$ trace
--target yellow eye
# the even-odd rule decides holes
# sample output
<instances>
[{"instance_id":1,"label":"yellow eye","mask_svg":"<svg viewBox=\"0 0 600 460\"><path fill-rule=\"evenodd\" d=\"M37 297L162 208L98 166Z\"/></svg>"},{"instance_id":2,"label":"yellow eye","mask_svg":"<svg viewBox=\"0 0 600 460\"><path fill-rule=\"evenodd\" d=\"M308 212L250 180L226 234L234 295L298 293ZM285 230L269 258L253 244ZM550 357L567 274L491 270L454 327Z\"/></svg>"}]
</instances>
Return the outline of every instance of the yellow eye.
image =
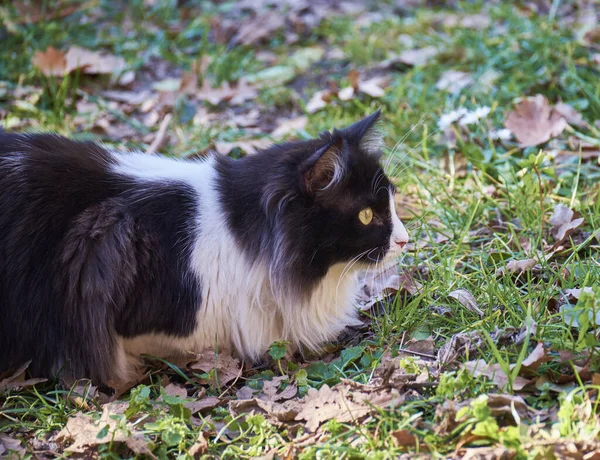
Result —
<instances>
[{"instance_id":1,"label":"yellow eye","mask_svg":"<svg viewBox=\"0 0 600 460\"><path fill-rule=\"evenodd\" d=\"M371 208L366 208L362 210L361 210L358 215L359 219L362 224L366 225L370 224L373 218L373 212Z\"/></svg>"}]
</instances>

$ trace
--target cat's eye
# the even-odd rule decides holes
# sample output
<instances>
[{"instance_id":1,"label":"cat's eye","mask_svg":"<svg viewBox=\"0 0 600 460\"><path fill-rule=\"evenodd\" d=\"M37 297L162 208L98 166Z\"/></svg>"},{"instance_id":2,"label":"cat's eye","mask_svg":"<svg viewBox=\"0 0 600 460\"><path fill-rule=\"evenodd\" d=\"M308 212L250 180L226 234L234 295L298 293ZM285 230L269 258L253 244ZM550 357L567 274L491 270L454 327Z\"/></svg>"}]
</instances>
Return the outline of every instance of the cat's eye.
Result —
<instances>
[{"instance_id":1,"label":"cat's eye","mask_svg":"<svg viewBox=\"0 0 600 460\"><path fill-rule=\"evenodd\" d=\"M373 212L371 208L368 207L361 210L358 215L359 219L362 224L366 225L370 224L373 218Z\"/></svg>"}]
</instances>

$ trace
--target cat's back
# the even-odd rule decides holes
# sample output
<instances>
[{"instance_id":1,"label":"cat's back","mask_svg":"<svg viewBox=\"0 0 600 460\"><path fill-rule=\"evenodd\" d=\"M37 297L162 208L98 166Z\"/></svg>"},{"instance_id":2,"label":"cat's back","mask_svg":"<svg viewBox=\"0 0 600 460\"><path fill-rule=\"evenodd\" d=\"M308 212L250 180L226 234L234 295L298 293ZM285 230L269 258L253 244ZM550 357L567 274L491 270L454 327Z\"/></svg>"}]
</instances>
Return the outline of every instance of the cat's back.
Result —
<instances>
[{"instance_id":1,"label":"cat's back","mask_svg":"<svg viewBox=\"0 0 600 460\"><path fill-rule=\"evenodd\" d=\"M171 163L150 156L113 152L96 143L76 141L52 134L11 134L0 131L0 302L0 371L33 358L30 368L34 373L47 374L58 371L68 357L75 375L89 375L103 382L110 375L117 333L123 335L146 333L155 330L183 332L193 326L194 310L199 294L187 267L197 211L196 191L182 180L159 177L156 171ZM178 315L168 315L160 308L165 305L183 305Z\"/></svg>"}]
</instances>

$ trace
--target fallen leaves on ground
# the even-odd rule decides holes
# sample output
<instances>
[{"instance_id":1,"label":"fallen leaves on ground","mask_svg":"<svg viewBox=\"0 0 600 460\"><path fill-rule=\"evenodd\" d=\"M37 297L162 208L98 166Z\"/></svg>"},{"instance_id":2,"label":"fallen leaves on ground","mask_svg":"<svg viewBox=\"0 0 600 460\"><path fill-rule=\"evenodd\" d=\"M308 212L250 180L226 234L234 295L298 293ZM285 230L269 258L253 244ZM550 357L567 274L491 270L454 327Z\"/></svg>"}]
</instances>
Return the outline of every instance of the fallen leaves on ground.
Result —
<instances>
[{"instance_id":1,"label":"fallen leaves on ground","mask_svg":"<svg viewBox=\"0 0 600 460\"><path fill-rule=\"evenodd\" d=\"M465 88L473 83L473 80L470 73L461 71L453 70L448 70L443 73L440 78L436 84L436 89L446 91L452 94L458 94Z\"/></svg>"},{"instance_id":2,"label":"fallen leaves on ground","mask_svg":"<svg viewBox=\"0 0 600 460\"><path fill-rule=\"evenodd\" d=\"M392 408L403 402L403 398L395 389L383 389L376 387L348 381L344 381L332 387L324 384L320 389L310 388L305 398L282 402L265 401L257 398L230 402L230 408L234 415L245 413L263 413L274 423L294 424L301 423L309 432L315 432L323 422L334 419L341 423L352 422L356 423L361 419L379 408Z\"/></svg>"},{"instance_id":3,"label":"fallen leaves on ground","mask_svg":"<svg viewBox=\"0 0 600 460\"><path fill-rule=\"evenodd\" d=\"M448 294L448 296L457 300L468 310L473 313L475 313L481 317L483 317L484 313L478 306L476 301L474 297L468 290L462 288L453 291Z\"/></svg>"},{"instance_id":4,"label":"fallen leaves on ground","mask_svg":"<svg viewBox=\"0 0 600 460\"><path fill-rule=\"evenodd\" d=\"M14 369L9 370L0 374L0 392L3 392L11 390L18 390L33 386L39 383L45 382L48 380L44 378L26 378L26 372L31 360Z\"/></svg>"},{"instance_id":5,"label":"fallen leaves on ground","mask_svg":"<svg viewBox=\"0 0 600 460\"><path fill-rule=\"evenodd\" d=\"M473 376L484 376L491 380L498 388L503 389L510 383L508 382L512 380L512 388L515 392L521 390L526 386L533 382L530 380L517 376L513 379L511 379L499 364L488 364L482 359L471 361L469 361L463 364L463 367L469 371Z\"/></svg>"},{"instance_id":6,"label":"fallen leaves on ground","mask_svg":"<svg viewBox=\"0 0 600 460\"><path fill-rule=\"evenodd\" d=\"M575 218L575 214L573 210L559 202L556 206L552 215L549 220L549 222L552 226L551 232L553 237L555 238L555 242L550 249L550 251L554 251L574 232L583 224L585 218Z\"/></svg>"},{"instance_id":7,"label":"fallen leaves on ground","mask_svg":"<svg viewBox=\"0 0 600 460\"><path fill-rule=\"evenodd\" d=\"M69 419L66 425L53 439L59 443L72 442L64 451L75 453L85 453L101 444L114 443L123 443L134 453L140 455L148 455L155 458L148 446L145 437L131 422L124 422L125 418L124 412L130 404L122 402L114 402L104 405L102 414L99 420L95 420L91 415L79 413Z\"/></svg>"},{"instance_id":8,"label":"fallen leaves on ground","mask_svg":"<svg viewBox=\"0 0 600 460\"><path fill-rule=\"evenodd\" d=\"M200 370L210 375L204 383L212 383L221 386L226 385L238 378L241 374L243 369L239 359L232 357L229 351L225 350L221 350L217 355L214 350L208 349L196 355L188 366L192 370Z\"/></svg>"},{"instance_id":9,"label":"fallen leaves on ground","mask_svg":"<svg viewBox=\"0 0 600 460\"><path fill-rule=\"evenodd\" d=\"M215 143L215 150L219 153L223 155L227 155L236 148L239 148L247 154L254 154L263 149L269 147L272 143L271 141L265 138L261 138L263 139L246 140L237 141L233 142L225 142L223 141Z\"/></svg>"},{"instance_id":10,"label":"fallen leaves on ground","mask_svg":"<svg viewBox=\"0 0 600 460\"><path fill-rule=\"evenodd\" d=\"M78 70L86 74L121 74L127 67L124 59L107 53L102 53L85 49L75 46L70 48L66 53L57 50L51 46L44 51L36 51L32 60L32 64L42 72L45 76L64 76ZM133 79L135 75L131 72L127 72L119 77L120 84L129 84Z\"/></svg>"},{"instance_id":11,"label":"fallen leaves on ground","mask_svg":"<svg viewBox=\"0 0 600 460\"><path fill-rule=\"evenodd\" d=\"M505 127L511 131L519 142L522 147L532 147L546 142L562 133L568 123L562 113L551 106L545 96L539 94L534 97L521 100L515 107L514 111L509 112L505 121Z\"/></svg>"},{"instance_id":12,"label":"fallen leaves on ground","mask_svg":"<svg viewBox=\"0 0 600 460\"><path fill-rule=\"evenodd\" d=\"M416 295L422 286L407 270L399 274L397 265L395 264L382 271L368 271L362 274L361 288L359 292L358 302L363 310L369 309L378 302L396 294L400 291L404 291L410 295Z\"/></svg>"}]
</instances>

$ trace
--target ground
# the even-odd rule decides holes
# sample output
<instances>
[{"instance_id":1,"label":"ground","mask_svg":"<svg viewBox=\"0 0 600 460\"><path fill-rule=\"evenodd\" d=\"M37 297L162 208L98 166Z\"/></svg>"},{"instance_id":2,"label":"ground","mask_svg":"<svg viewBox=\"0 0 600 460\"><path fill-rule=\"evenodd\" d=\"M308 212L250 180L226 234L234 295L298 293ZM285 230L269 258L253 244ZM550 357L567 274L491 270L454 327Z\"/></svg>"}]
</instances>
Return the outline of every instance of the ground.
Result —
<instances>
[{"instance_id":1,"label":"ground","mask_svg":"<svg viewBox=\"0 0 600 460\"><path fill-rule=\"evenodd\" d=\"M0 126L11 131L47 129L75 137L90 137L123 148L139 148L184 157L202 156L209 148L238 158L274 141L313 136L325 129L344 126L382 107L387 169L399 189L397 205L413 239L397 269L364 280L364 325L325 347L322 355L285 360L285 344L273 344L267 364L251 369L226 354L209 352L184 365L154 360L145 380L111 395L80 381L70 387L27 379L22 369L0 377L0 455L28 458L78 457L227 458L448 458L600 458L599 365L600 285L600 162L600 33L597 4L581 1L459 2L409 1L384 2L270 1L214 2L161 0L54 2L17 0L0 6Z\"/></svg>"}]
</instances>

